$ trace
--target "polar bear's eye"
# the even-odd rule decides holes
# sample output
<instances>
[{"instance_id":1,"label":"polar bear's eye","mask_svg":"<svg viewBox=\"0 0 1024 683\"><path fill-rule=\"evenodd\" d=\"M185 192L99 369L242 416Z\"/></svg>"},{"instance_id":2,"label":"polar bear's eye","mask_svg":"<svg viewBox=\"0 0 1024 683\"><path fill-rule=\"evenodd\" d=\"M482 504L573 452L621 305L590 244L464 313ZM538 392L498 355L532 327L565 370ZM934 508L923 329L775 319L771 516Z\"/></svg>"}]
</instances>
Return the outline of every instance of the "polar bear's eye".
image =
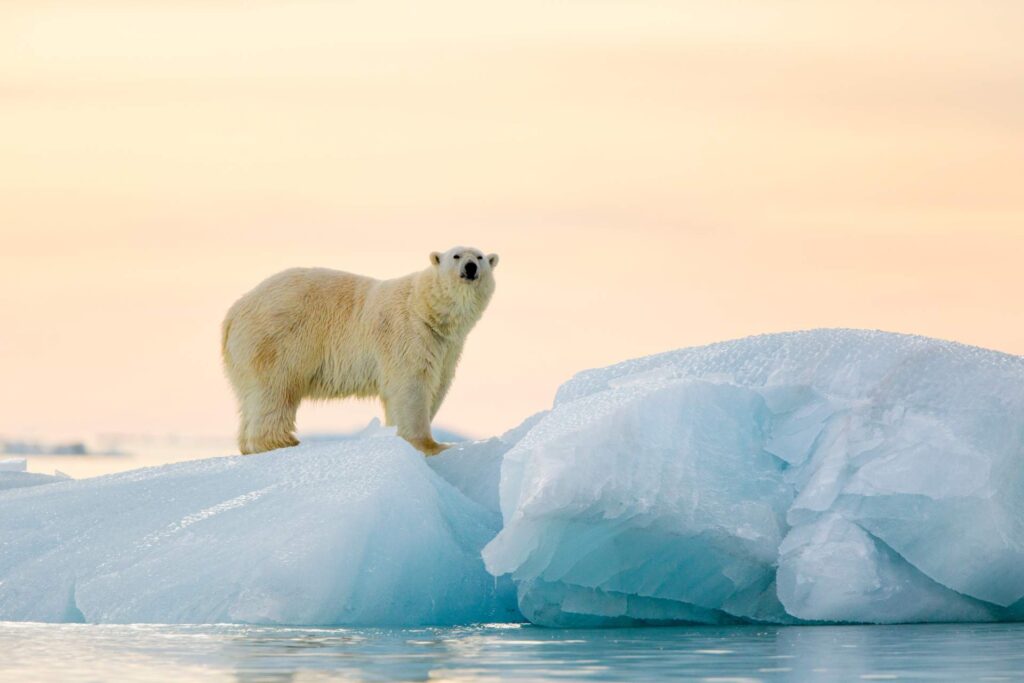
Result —
<instances>
[{"instance_id":1,"label":"polar bear's eye","mask_svg":"<svg viewBox=\"0 0 1024 683\"><path fill-rule=\"evenodd\" d=\"M481 260L484 258L481 256L476 256L477 260Z\"/></svg>"},{"instance_id":2,"label":"polar bear's eye","mask_svg":"<svg viewBox=\"0 0 1024 683\"><path fill-rule=\"evenodd\" d=\"M460 259L460 255L455 254L453 258L456 260Z\"/></svg>"}]
</instances>

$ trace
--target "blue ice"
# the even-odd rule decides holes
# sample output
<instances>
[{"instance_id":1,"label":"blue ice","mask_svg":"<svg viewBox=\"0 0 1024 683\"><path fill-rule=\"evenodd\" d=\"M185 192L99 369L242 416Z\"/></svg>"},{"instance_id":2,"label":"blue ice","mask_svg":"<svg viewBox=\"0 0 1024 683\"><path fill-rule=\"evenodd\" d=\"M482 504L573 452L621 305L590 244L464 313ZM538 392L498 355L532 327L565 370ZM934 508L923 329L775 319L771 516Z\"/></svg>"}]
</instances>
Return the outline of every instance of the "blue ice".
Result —
<instances>
[{"instance_id":1,"label":"blue ice","mask_svg":"<svg viewBox=\"0 0 1024 683\"><path fill-rule=\"evenodd\" d=\"M553 407L498 438L464 443L426 460L388 429L375 428L350 441L313 443L257 456L216 458L75 481L11 471L0 482L0 620L389 626L448 625L526 619L545 626L574 627L677 623L923 622L1024 620L1024 358L932 339L859 330L823 330L762 336L659 354L581 373L560 387Z\"/></svg>"},{"instance_id":2,"label":"blue ice","mask_svg":"<svg viewBox=\"0 0 1024 683\"><path fill-rule=\"evenodd\" d=\"M504 527L483 552L489 571L515 579L521 610L530 621L553 626L613 625L662 622L799 621L860 622L994 621L1024 618L1024 358L926 338L856 330L825 330L762 336L670 352L581 373L560 388L554 408L504 457L500 487Z\"/></svg>"}]
</instances>

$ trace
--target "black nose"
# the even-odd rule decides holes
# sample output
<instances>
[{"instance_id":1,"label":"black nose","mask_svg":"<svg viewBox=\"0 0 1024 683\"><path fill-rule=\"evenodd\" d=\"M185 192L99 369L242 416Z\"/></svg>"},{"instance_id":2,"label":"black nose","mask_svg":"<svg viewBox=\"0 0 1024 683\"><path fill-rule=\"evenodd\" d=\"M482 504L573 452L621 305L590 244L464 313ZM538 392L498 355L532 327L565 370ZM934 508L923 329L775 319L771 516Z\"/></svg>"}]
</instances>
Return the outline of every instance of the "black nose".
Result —
<instances>
[{"instance_id":1,"label":"black nose","mask_svg":"<svg viewBox=\"0 0 1024 683\"><path fill-rule=\"evenodd\" d=\"M471 279L476 276L478 267L475 262L468 262L464 268L464 272L467 277Z\"/></svg>"}]
</instances>

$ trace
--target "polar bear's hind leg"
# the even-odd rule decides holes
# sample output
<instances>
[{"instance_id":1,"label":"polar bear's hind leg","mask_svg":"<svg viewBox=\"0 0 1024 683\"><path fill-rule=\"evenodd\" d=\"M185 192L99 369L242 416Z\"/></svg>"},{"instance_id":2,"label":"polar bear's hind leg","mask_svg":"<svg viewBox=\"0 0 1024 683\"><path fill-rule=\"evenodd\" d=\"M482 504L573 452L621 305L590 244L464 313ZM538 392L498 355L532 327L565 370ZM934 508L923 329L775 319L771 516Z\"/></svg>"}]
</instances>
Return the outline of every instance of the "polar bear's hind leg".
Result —
<instances>
[{"instance_id":1,"label":"polar bear's hind leg","mask_svg":"<svg viewBox=\"0 0 1024 683\"><path fill-rule=\"evenodd\" d=\"M283 392L261 388L254 391L242 401L241 429L239 436L239 446L241 454L251 454L298 445L299 441L294 435L295 423L299 400Z\"/></svg>"}]
</instances>

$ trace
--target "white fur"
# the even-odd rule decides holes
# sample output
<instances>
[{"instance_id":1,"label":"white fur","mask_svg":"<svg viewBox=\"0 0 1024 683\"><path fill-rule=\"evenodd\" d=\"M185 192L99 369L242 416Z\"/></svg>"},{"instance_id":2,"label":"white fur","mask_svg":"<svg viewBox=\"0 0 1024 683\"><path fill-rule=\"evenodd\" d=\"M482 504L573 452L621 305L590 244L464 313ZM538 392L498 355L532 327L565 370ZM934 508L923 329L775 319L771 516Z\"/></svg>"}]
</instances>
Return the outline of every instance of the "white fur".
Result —
<instances>
[{"instance_id":1,"label":"white fur","mask_svg":"<svg viewBox=\"0 0 1024 683\"><path fill-rule=\"evenodd\" d=\"M428 269L388 281L322 268L294 268L268 278L232 305L223 324L222 349L226 371L237 397L241 416L238 440L241 453L254 453L298 444L294 434L296 410L303 398L381 397L387 424L397 426L397 433L429 456L447 447L433 440L429 426L448 390L466 337L488 304L494 290L493 270L498 255L483 256L477 249L457 247L442 254L433 252ZM473 281L462 276L469 260L478 265L479 277Z\"/></svg>"}]
</instances>

